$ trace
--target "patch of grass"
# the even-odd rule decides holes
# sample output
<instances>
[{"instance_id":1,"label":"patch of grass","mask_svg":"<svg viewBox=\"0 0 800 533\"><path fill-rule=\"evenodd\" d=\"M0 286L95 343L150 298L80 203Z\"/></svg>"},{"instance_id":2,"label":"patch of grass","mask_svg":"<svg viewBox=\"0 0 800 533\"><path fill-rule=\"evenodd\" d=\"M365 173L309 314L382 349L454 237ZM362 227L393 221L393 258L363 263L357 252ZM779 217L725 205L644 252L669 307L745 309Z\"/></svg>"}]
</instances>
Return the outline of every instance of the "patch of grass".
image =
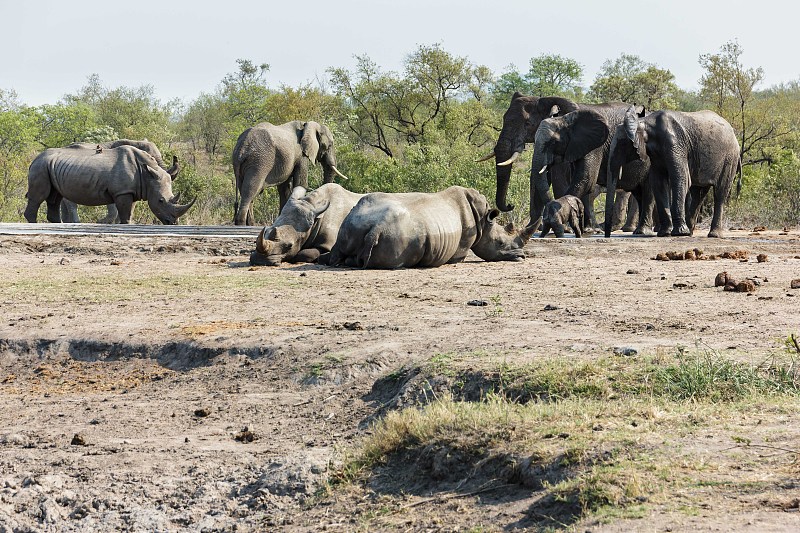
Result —
<instances>
[{"instance_id":1,"label":"patch of grass","mask_svg":"<svg viewBox=\"0 0 800 533\"><path fill-rule=\"evenodd\" d=\"M706 485L741 490L759 481L758 467L765 460L752 457L752 474L732 483L714 455L698 454L694 446L698 432L728 433L733 441L747 447L752 443L731 430L750 414L785 413L800 409L800 399L796 357L792 353L758 365L737 362L711 350L692 354L684 349L671 356L661 353L647 357L608 356L589 361L560 358L517 366L504 363L483 376L495 385L477 401L465 402L441 393L425 406L389 412L355 450L350 451L332 480L335 485L364 481L380 471L379 479L409 475L409 465L414 465L416 483L429 483L421 494L429 494L436 482L426 479L431 455L441 452L469 463L463 467L480 481L513 484L539 491L530 516L542 515L541 527L567 528L586 516L602 521L617 518L642 518L654 504L678 510L687 503L683 495ZM458 367L459 354L437 354L425 371L443 375ZM481 479L480 469L496 457L508 457L512 467L499 478L496 470L488 470ZM718 461L742 464L742 459L729 452ZM458 371L451 382L455 383L469 374ZM779 476L767 482L773 485L780 482ZM473 381L483 379L470 370Z\"/></svg>"}]
</instances>

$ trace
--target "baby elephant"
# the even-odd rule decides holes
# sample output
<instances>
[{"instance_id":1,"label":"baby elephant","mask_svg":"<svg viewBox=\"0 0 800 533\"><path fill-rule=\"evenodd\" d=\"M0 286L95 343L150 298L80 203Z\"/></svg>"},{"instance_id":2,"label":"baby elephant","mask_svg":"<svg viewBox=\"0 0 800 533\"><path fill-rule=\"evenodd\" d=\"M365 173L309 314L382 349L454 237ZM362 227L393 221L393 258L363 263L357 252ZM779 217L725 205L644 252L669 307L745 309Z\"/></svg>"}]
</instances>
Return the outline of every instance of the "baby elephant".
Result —
<instances>
[{"instance_id":1,"label":"baby elephant","mask_svg":"<svg viewBox=\"0 0 800 533\"><path fill-rule=\"evenodd\" d=\"M549 232L552 229L556 237L561 238L564 236L564 225L569 224L575 236L579 238L582 236L581 225L583 219L584 209L583 203L577 196L567 195L551 201L545 207L543 213L543 223L539 238L545 237Z\"/></svg>"}]
</instances>

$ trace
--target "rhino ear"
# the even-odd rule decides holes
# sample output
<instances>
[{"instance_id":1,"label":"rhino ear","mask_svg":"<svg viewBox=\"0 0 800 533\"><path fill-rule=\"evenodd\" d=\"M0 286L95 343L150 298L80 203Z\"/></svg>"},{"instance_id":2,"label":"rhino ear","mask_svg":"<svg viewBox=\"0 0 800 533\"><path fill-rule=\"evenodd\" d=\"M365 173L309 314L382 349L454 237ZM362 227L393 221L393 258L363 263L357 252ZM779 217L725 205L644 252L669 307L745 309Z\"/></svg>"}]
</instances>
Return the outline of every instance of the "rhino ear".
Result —
<instances>
[{"instance_id":1,"label":"rhino ear","mask_svg":"<svg viewBox=\"0 0 800 533\"><path fill-rule=\"evenodd\" d=\"M492 208L488 213L487 218L490 222L495 220L500 214L499 210L495 208Z\"/></svg>"},{"instance_id":2,"label":"rhino ear","mask_svg":"<svg viewBox=\"0 0 800 533\"><path fill-rule=\"evenodd\" d=\"M151 179L156 179L157 181L160 177L160 176L157 170L151 166L149 165L145 165L148 174Z\"/></svg>"}]
</instances>

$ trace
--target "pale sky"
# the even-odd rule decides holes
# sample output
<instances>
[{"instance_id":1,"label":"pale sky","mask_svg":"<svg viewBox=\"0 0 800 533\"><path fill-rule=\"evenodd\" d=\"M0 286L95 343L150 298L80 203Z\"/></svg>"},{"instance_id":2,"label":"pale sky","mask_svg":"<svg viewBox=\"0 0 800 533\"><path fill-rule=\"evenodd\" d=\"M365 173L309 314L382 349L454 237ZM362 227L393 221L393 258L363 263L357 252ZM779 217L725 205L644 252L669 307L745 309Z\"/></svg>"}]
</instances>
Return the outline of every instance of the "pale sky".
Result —
<instances>
[{"instance_id":1,"label":"pale sky","mask_svg":"<svg viewBox=\"0 0 800 533\"><path fill-rule=\"evenodd\" d=\"M628 52L672 71L680 88L696 88L702 72L697 60L700 54L717 52L723 43L737 38L744 51L743 64L765 68L763 87L800 79L800 4L792 0L616 0L594 1L561 0L551 3L528 0L338 0L329 2L292 0L272 1L139 0L132 2L65 0L0 0L0 89L14 89L25 104L56 103L64 94L77 92L95 72L106 87L153 85L159 100L178 98L188 103L202 92L213 92L226 73L237 71L237 57L272 65L265 79L271 87L327 80L327 67L354 67L354 55L368 54L383 70L401 71L403 58L420 46L438 43L451 54L466 57L471 63L486 65L499 75L511 64L526 73L530 58L550 52L577 60L584 68L583 85L589 87L603 62Z\"/></svg>"}]
</instances>

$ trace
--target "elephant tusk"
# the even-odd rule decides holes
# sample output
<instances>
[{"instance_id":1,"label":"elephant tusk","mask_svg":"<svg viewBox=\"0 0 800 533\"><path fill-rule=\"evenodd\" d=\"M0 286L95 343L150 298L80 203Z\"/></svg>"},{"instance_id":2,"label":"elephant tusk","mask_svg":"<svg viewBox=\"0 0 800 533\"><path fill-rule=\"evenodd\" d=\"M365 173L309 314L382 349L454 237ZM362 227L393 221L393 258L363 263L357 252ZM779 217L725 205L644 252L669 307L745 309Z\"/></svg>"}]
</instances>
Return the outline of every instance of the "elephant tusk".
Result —
<instances>
[{"instance_id":1,"label":"elephant tusk","mask_svg":"<svg viewBox=\"0 0 800 533\"><path fill-rule=\"evenodd\" d=\"M549 165L544 165L542 169L539 172L539 174L543 174L547 169L547 166Z\"/></svg>"},{"instance_id":2,"label":"elephant tusk","mask_svg":"<svg viewBox=\"0 0 800 533\"><path fill-rule=\"evenodd\" d=\"M332 166L332 169L335 173L337 175L341 178L345 180L349 180L349 178L341 173L336 167L337 166Z\"/></svg>"},{"instance_id":3,"label":"elephant tusk","mask_svg":"<svg viewBox=\"0 0 800 533\"><path fill-rule=\"evenodd\" d=\"M496 157L496 155L493 150L492 152L483 157L474 161L476 163L478 163L483 162Z\"/></svg>"},{"instance_id":4,"label":"elephant tusk","mask_svg":"<svg viewBox=\"0 0 800 533\"><path fill-rule=\"evenodd\" d=\"M511 157L507 160L501 163L498 163L497 166L507 166L513 164L519 156L521 152L514 152Z\"/></svg>"}]
</instances>

